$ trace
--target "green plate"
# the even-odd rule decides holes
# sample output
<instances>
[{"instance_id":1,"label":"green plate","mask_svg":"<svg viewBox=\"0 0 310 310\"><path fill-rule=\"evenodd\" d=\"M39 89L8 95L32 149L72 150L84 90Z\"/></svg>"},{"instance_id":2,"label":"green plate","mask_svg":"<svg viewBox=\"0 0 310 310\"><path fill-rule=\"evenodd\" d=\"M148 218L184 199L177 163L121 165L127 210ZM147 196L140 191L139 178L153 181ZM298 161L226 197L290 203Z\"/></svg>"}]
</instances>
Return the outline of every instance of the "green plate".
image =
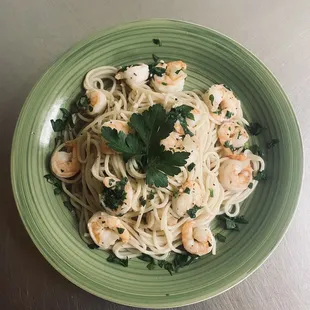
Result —
<instances>
[{"instance_id":1,"label":"green plate","mask_svg":"<svg viewBox=\"0 0 310 310\"><path fill-rule=\"evenodd\" d=\"M219 294L235 285L257 269L277 245L284 234L291 220L297 204L302 178L303 153L299 128L291 106L282 88L267 68L246 49L227 37L207 28L179 21L167 20L149 20L128 23L104 31L78 44L61 57L43 76L29 95L18 120L13 142L11 164L12 182L15 198L23 222L34 243L51 265L69 280L85 290L102 298L122 304L141 307L159 308L179 306L198 302ZM127 268L105 262L107 254L102 251L89 249L81 240L78 234L75 220L63 205L60 197L54 196L52 186L42 177L47 171L48 156L52 150L54 134L49 121L60 116L59 107L67 106L80 90L84 75L92 68L104 65L116 66L141 62L151 63L153 53L166 60L181 59L188 64L187 89L207 89L212 83L224 83L233 89L242 102L245 115L250 121L257 121L266 127L263 133L252 140L264 149L267 141L277 137L281 142L274 148L265 152L268 180L260 183L253 195L244 203L242 212L251 223L242 226L240 232L223 232L227 237L226 243L219 243L217 256L209 255L171 277L167 271L158 268L149 272L143 261L132 260ZM152 44L152 38L160 38L162 47ZM222 231L218 227L215 232Z\"/></svg>"}]
</instances>

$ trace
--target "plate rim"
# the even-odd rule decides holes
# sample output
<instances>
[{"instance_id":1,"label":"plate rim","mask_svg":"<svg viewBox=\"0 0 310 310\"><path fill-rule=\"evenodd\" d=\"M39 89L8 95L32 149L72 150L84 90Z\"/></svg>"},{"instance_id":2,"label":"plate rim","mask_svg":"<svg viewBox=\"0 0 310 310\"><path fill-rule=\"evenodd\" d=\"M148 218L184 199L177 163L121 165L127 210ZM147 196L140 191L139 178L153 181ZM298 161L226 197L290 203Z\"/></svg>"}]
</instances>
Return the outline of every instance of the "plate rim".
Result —
<instances>
[{"instance_id":1,"label":"plate rim","mask_svg":"<svg viewBox=\"0 0 310 310\"><path fill-rule=\"evenodd\" d=\"M174 307L178 307L190 305L211 299L227 291L240 283L246 279L258 269L271 255L282 241L290 226L298 208L300 199L305 170L304 146L299 122L296 116L295 110L282 85L269 68L253 53L246 47L230 37L212 28L201 25L197 23L181 20L165 18L150 18L148 19L138 19L127 22L117 24L104 28L89 35L75 43L58 57L52 63L39 78L33 86L25 100L19 114L15 127L11 146L10 169L11 183L15 202L20 217L26 230L32 241L41 254L50 265L65 278L78 287L89 293L98 297L115 303L134 307L149 308L149 306L158 309L164 309ZM267 255L260 260L255 266L244 272L241 278L228 284L226 288L219 288L216 293L211 296L201 296L198 298L189 299L185 302L179 302L169 301L169 305L165 306L159 306L155 304L149 305L128 302L124 303L108 295L97 293L88 288L82 283L77 281L69 274L64 271L44 253L36 239L35 234L32 233L31 228L27 223L22 213L23 205L17 189L15 172L15 157L17 157L17 134L21 126L21 122L26 109L30 103L30 98L42 80L60 63L77 50L89 43L101 37L110 31L114 31L127 25L139 25L137 24L151 21L166 22L170 22L175 25L180 24L193 26L213 33L218 36L222 37L238 46L246 52L265 69L278 85L281 92L289 104L292 116L292 120L296 125L298 137L298 143L301 148L299 161L301 174L298 180L298 191L296 197L296 202L293 211L276 243L272 247Z\"/></svg>"}]
</instances>

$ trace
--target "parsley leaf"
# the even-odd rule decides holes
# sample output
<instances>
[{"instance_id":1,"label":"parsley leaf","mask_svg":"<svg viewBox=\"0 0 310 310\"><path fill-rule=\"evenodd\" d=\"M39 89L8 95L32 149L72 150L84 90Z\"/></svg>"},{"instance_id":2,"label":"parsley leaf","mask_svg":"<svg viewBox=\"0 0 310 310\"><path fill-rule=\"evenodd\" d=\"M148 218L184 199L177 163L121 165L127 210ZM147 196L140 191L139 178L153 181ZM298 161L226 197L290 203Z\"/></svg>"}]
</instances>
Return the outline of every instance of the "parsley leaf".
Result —
<instances>
[{"instance_id":1,"label":"parsley leaf","mask_svg":"<svg viewBox=\"0 0 310 310\"><path fill-rule=\"evenodd\" d=\"M103 126L101 130L102 135L108 143L107 143L109 147L118 152L122 153L123 156L125 160L128 160L129 158L134 156L144 154L145 150L143 145L137 136L133 134L128 134L127 136L124 132L120 131L119 133L116 129L113 129L109 127Z\"/></svg>"},{"instance_id":2,"label":"parsley leaf","mask_svg":"<svg viewBox=\"0 0 310 310\"><path fill-rule=\"evenodd\" d=\"M214 192L213 188L209 188L210 196L212 199L214 196Z\"/></svg>"},{"instance_id":3,"label":"parsley leaf","mask_svg":"<svg viewBox=\"0 0 310 310\"><path fill-rule=\"evenodd\" d=\"M228 215L223 214L221 215L219 215L218 218L219 219L224 222L224 227L226 230L230 230L239 231L239 225L238 227L237 223L243 224L247 224L249 222L243 218L245 217L243 216L236 217L234 218L226 216Z\"/></svg>"},{"instance_id":4,"label":"parsley leaf","mask_svg":"<svg viewBox=\"0 0 310 310\"><path fill-rule=\"evenodd\" d=\"M162 44L160 40L161 39L155 38L157 39L153 39L152 41L155 45L162 46Z\"/></svg>"},{"instance_id":5,"label":"parsley leaf","mask_svg":"<svg viewBox=\"0 0 310 310\"><path fill-rule=\"evenodd\" d=\"M227 111L225 115L225 118L229 119L230 118L235 114L229 111Z\"/></svg>"},{"instance_id":6,"label":"parsley leaf","mask_svg":"<svg viewBox=\"0 0 310 310\"><path fill-rule=\"evenodd\" d=\"M256 122L252 122L254 123L250 123L248 127L246 124L246 128L248 132L252 135L256 136L260 134L265 128L258 123Z\"/></svg>"},{"instance_id":7,"label":"parsley leaf","mask_svg":"<svg viewBox=\"0 0 310 310\"><path fill-rule=\"evenodd\" d=\"M218 232L215 236L216 239L221 242L225 242L226 241L226 237L223 235L219 233Z\"/></svg>"},{"instance_id":8,"label":"parsley leaf","mask_svg":"<svg viewBox=\"0 0 310 310\"><path fill-rule=\"evenodd\" d=\"M153 58L155 64L159 64L158 63L160 60L160 58L154 54L152 54L152 58Z\"/></svg>"},{"instance_id":9,"label":"parsley leaf","mask_svg":"<svg viewBox=\"0 0 310 310\"><path fill-rule=\"evenodd\" d=\"M261 171L258 171L255 177L254 176L254 180L260 181L262 180L266 180L267 178L267 176L265 170Z\"/></svg>"},{"instance_id":10,"label":"parsley leaf","mask_svg":"<svg viewBox=\"0 0 310 310\"><path fill-rule=\"evenodd\" d=\"M94 243L90 244L87 244L88 248L92 249L96 249L100 247Z\"/></svg>"},{"instance_id":11,"label":"parsley leaf","mask_svg":"<svg viewBox=\"0 0 310 310\"><path fill-rule=\"evenodd\" d=\"M189 194L190 194L190 188L186 187L184 191L184 193Z\"/></svg>"},{"instance_id":12,"label":"parsley leaf","mask_svg":"<svg viewBox=\"0 0 310 310\"><path fill-rule=\"evenodd\" d=\"M75 208L74 207L69 200L68 201L64 201L63 203L66 208L71 212L73 212Z\"/></svg>"},{"instance_id":13,"label":"parsley leaf","mask_svg":"<svg viewBox=\"0 0 310 310\"><path fill-rule=\"evenodd\" d=\"M57 195L61 194L63 192L62 187L61 181L56 178L53 174L47 174L43 176L45 177L44 178L48 181L47 182L51 184L55 187L54 190L54 194Z\"/></svg>"},{"instance_id":14,"label":"parsley leaf","mask_svg":"<svg viewBox=\"0 0 310 310\"><path fill-rule=\"evenodd\" d=\"M248 188L252 189L253 187L253 183L249 183L248 186Z\"/></svg>"},{"instance_id":15,"label":"parsley leaf","mask_svg":"<svg viewBox=\"0 0 310 310\"><path fill-rule=\"evenodd\" d=\"M114 129L107 127L102 127L102 135L112 149L123 154L125 160L134 157L140 162L146 173L146 181L148 185L154 185L157 187L168 187L168 175L172 176L177 174L181 171L179 167L186 165L186 159L191 155L187 152L177 152L165 151L164 146L160 146L160 140L167 138L174 128L174 124L179 117L179 114L182 116L190 117L187 107L183 111L183 106L178 107L182 109L178 113L174 111L167 113L161 104L155 104L147 110L140 114L135 113L130 117L129 126L136 132L126 135L122 132L118 132Z\"/></svg>"},{"instance_id":16,"label":"parsley leaf","mask_svg":"<svg viewBox=\"0 0 310 310\"><path fill-rule=\"evenodd\" d=\"M279 143L279 139L272 139L272 140L266 143L266 145L267 149L271 149L272 148L277 144Z\"/></svg>"},{"instance_id":17,"label":"parsley leaf","mask_svg":"<svg viewBox=\"0 0 310 310\"><path fill-rule=\"evenodd\" d=\"M197 211L201 209L201 207L199 207L196 205L194 205L194 207L188 210L187 209L187 214L192 218L196 218L196 215Z\"/></svg>"},{"instance_id":18,"label":"parsley leaf","mask_svg":"<svg viewBox=\"0 0 310 310\"><path fill-rule=\"evenodd\" d=\"M212 105L213 105L214 100L214 96L212 93L209 97L209 99Z\"/></svg>"},{"instance_id":19,"label":"parsley leaf","mask_svg":"<svg viewBox=\"0 0 310 310\"><path fill-rule=\"evenodd\" d=\"M107 261L111 263L118 264L124 267L128 267L128 258L124 259L121 259L116 256L113 252L110 252L110 254L108 258L107 257Z\"/></svg>"},{"instance_id":20,"label":"parsley leaf","mask_svg":"<svg viewBox=\"0 0 310 310\"><path fill-rule=\"evenodd\" d=\"M257 144L255 144L249 147L249 148L253 154L260 156L264 156L264 153L263 152Z\"/></svg>"}]
</instances>

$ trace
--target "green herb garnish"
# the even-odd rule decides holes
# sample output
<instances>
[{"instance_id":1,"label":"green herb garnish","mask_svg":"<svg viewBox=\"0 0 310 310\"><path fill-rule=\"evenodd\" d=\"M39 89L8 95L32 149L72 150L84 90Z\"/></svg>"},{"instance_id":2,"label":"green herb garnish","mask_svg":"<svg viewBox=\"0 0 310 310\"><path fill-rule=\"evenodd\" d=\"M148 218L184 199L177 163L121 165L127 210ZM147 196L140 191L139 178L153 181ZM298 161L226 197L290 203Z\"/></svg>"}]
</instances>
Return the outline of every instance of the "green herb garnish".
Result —
<instances>
[{"instance_id":1,"label":"green herb garnish","mask_svg":"<svg viewBox=\"0 0 310 310\"><path fill-rule=\"evenodd\" d=\"M160 40L161 39L155 38L157 39L153 39L152 41L155 45L162 46L162 44Z\"/></svg>"},{"instance_id":2,"label":"green herb garnish","mask_svg":"<svg viewBox=\"0 0 310 310\"><path fill-rule=\"evenodd\" d=\"M246 124L246 128L248 132L252 135L256 136L260 134L265 128L258 123L256 122L252 122L254 123L250 123L248 127Z\"/></svg>"},{"instance_id":3,"label":"green herb garnish","mask_svg":"<svg viewBox=\"0 0 310 310\"><path fill-rule=\"evenodd\" d=\"M224 223L224 227L226 230L230 230L239 231L239 227L237 223L244 224L248 224L248 221L244 219L244 216L234 217L236 218L230 217L226 216L228 215L223 214L216 217Z\"/></svg>"},{"instance_id":4,"label":"green herb garnish","mask_svg":"<svg viewBox=\"0 0 310 310\"><path fill-rule=\"evenodd\" d=\"M110 254L108 258L107 259L108 262L120 265L124 267L128 267L128 258L124 259L121 259L116 256L113 252L110 252Z\"/></svg>"},{"instance_id":5,"label":"green herb garnish","mask_svg":"<svg viewBox=\"0 0 310 310\"><path fill-rule=\"evenodd\" d=\"M253 187L253 183L249 183L248 186L248 188L252 189Z\"/></svg>"},{"instance_id":6,"label":"green herb garnish","mask_svg":"<svg viewBox=\"0 0 310 310\"><path fill-rule=\"evenodd\" d=\"M190 194L191 190L190 192L190 188L186 187L184 191L184 193L189 194Z\"/></svg>"},{"instance_id":7,"label":"green herb garnish","mask_svg":"<svg viewBox=\"0 0 310 310\"><path fill-rule=\"evenodd\" d=\"M146 205L146 200L142 195L139 199L140 202L143 207Z\"/></svg>"},{"instance_id":8,"label":"green herb garnish","mask_svg":"<svg viewBox=\"0 0 310 310\"><path fill-rule=\"evenodd\" d=\"M265 170L261 171L258 171L255 177L254 176L254 180L260 181L262 180L266 180L267 178L267 176Z\"/></svg>"},{"instance_id":9,"label":"green herb garnish","mask_svg":"<svg viewBox=\"0 0 310 310\"><path fill-rule=\"evenodd\" d=\"M183 69L178 69L180 70L175 71L175 74L179 74L182 70Z\"/></svg>"},{"instance_id":10,"label":"green herb garnish","mask_svg":"<svg viewBox=\"0 0 310 310\"><path fill-rule=\"evenodd\" d=\"M249 148L253 154L260 156L263 156L264 154L260 148L257 144L255 144L249 147Z\"/></svg>"},{"instance_id":11,"label":"green herb garnish","mask_svg":"<svg viewBox=\"0 0 310 310\"><path fill-rule=\"evenodd\" d=\"M229 140L228 140L224 142L223 146L226 148L229 148L233 153L235 151L235 147L234 149L233 145L230 144Z\"/></svg>"},{"instance_id":12,"label":"green herb garnish","mask_svg":"<svg viewBox=\"0 0 310 310\"><path fill-rule=\"evenodd\" d=\"M155 196L153 192L152 191L149 193L147 198L150 200L154 199Z\"/></svg>"},{"instance_id":13,"label":"green herb garnish","mask_svg":"<svg viewBox=\"0 0 310 310\"><path fill-rule=\"evenodd\" d=\"M167 86L168 84L166 82L162 82L162 85Z\"/></svg>"},{"instance_id":14,"label":"green herb garnish","mask_svg":"<svg viewBox=\"0 0 310 310\"><path fill-rule=\"evenodd\" d=\"M87 244L88 248L92 249L96 249L100 247L94 243L90 244Z\"/></svg>"},{"instance_id":15,"label":"green herb garnish","mask_svg":"<svg viewBox=\"0 0 310 310\"><path fill-rule=\"evenodd\" d=\"M107 142L109 147L122 154L125 160L134 158L140 162L142 167L146 173L146 183L158 187L168 187L168 182L167 175L171 176L176 175L181 171L179 167L186 165L186 159L191 155L187 152L176 152L166 151L162 145L160 145L160 141L168 136L174 130L174 124L183 114L177 113L173 108L168 114L160 104L155 104L141 114L133 114L130 119L129 125L135 132L127 135L114 129L107 127L102 127L102 135ZM177 108L183 109L184 105Z\"/></svg>"},{"instance_id":16,"label":"green herb garnish","mask_svg":"<svg viewBox=\"0 0 310 310\"><path fill-rule=\"evenodd\" d=\"M225 118L229 119L230 118L235 114L229 111L227 111L225 115Z\"/></svg>"},{"instance_id":17,"label":"green herb garnish","mask_svg":"<svg viewBox=\"0 0 310 310\"><path fill-rule=\"evenodd\" d=\"M123 233L125 230L126 229L117 227L117 230L119 234L123 234Z\"/></svg>"},{"instance_id":18,"label":"green herb garnish","mask_svg":"<svg viewBox=\"0 0 310 310\"><path fill-rule=\"evenodd\" d=\"M215 236L216 239L221 242L225 242L226 241L226 237L223 235L219 233L218 232Z\"/></svg>"},{"instance_id":19,"label":"green herb garnish","mask_svg":"<svg viewBox=\"0 0 310 310\"><path fill-rule=\"evenodd\" d=\"M192 164L188 165L187 170L188 168L189 173L190 172L194 169L195 165L195 163L190 163Z\"/></svg>"},{"instance_id":20,"label":"green herb garnish","mask_svg":"<svg viewBox=\"0 0 310 310\"><path fill-rule=\"evenodd\" d=\"M45 176L44 174L44 178L48 181L47 182L51 184L55 187L54 190L54 194L57 195L61 194L63 192L62 187L61 181L57 179L54 175L50 174L46 174Z\"/></svg>"},{"instance_id":21,"label":"green herb garnish","mask_svg":"<svg viewBox=\"0 0 310 310\"><path fill-rule=\"evenodd\" d=\"M153 58L155 64L159 64L158 63L160 60L160 58L154 54L152 54L152 58Z\"/></svg>"},{"instance_id":22,"label":"green herb garnish","mask_svg":"<svg viewBox=\"0 0 310 310\"><path fill-rule=\"evenodd\" d=\"M188 210L187 209L187 214L192 218L196 218L196 214L198 210L199 211L201 208L202 207L198 207L197 205L194 205L194 207Z\"/></svg>"},{"instance_id":23,"label":"green herb garnish","mask_svg":"<svg viewBox=\"0 0 310 310\"><path fill-rule=\"evenodd\" d=\"M211 198L214 197L214 192L213 188L209 188L210 196Z\"/></svg>"},{"instance_id":24,"label":"green herb garnish","mask_svg":"<svg viewBox=\"0 0 310 310\"><path fill-rule=\"evenodd\" d=\"M271 149L272 148L279 143L279 139L272 139L272 140L266 143L266 145L267 149Z\"/></svg>"},{"instance_id":25,"label":"green herb garnish","mask_svg":"<svg viewBox=\"0 0 310 310\"><path fill-rule=\"evenodd\" d=\"M101 203L102 204L104 208L108 208L112 210L117 210L120 205L122 205L127 195L124 189L128 180L127 178L123 178L122 180L116 182L114 186L112 187L104 187L102 194Z\"/></svg>"},{"instance_id":26,"label":"green herb garnish","mask_svg":"<svg viewBox=\"0 0 310 310\"><path fill-rule=\"evenodd\" d=\"M209 97L209 99L212 105L213 105L214 100L214 96L212 93ZM214 112L213 111L213 113L214 113Z\"/></svg>"},{"instance_id":27,"label":"green herb garnish","mask_svg":"<svg viewBox=\"0 0 310 310\"><path fill-rule=\"evenodd\" d=\"M63 203L66 208L71 212L73 212L75 208L74 207L69 200L68 201L64 201Z\"/></svg>"}]
</instances>

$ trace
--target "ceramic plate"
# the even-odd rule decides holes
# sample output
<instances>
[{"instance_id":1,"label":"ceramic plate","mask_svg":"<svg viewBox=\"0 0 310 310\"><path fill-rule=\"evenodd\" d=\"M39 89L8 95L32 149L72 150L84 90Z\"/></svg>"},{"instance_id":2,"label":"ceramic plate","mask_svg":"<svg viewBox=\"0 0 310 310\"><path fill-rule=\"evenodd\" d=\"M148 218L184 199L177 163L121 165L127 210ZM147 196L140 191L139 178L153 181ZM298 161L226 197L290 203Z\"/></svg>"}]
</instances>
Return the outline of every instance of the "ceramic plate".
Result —
<instances>
[{"instance_id":1,"label":"ceramic plate","mask_svg":"<svg viewBox=\"0 0 310 310\"><path fill-rule=\"evenodd\" d=\"M229 289L257 269L280 241L290 222L297 204L302 178L302 145L298 125L289 101L276 79L260 61L242 46L222 34L200 26L179 21L165 20L148 20L128 23L104 31L78 44L61 57L43 76L30 93L19 117L13 141L11 169L14 194L21 217L33 241L44 256L61 274L81 288L102 298L122 304L141 307L159 308L186 305L207 299ZM166 60L182 59L188 66L186 88L206 90L213 83L224 83L233 89L242 102L245 116L248 120L261 123L266 129L250 143L257 143L265 150L268 180L260 183L254 193L243 205L241 213L249 220L249 224L242 226L240 232L222 232L227 238L226 243L219 243L216 256L209 255L172 276L166 271L159 268L149 271L143 261L131 260L128 268L106 262L107 254L103 251L89 249L80 239L75 219L63 205L61 197L53 195L53 188L43 177L48 171L48 158L54 143L54 135L49 121L60 116L59 107L67 107L80 90L84 75L92 68L104 65L118 66L140 62L152 63L152 52ZM279 139L280 143L270 151L265 149L266 142L273 138ZM162 46L153 45L152 38L160 38ZM214 233L221 232L221 227L214 227Z\"/></svg>"}]
</instances>

